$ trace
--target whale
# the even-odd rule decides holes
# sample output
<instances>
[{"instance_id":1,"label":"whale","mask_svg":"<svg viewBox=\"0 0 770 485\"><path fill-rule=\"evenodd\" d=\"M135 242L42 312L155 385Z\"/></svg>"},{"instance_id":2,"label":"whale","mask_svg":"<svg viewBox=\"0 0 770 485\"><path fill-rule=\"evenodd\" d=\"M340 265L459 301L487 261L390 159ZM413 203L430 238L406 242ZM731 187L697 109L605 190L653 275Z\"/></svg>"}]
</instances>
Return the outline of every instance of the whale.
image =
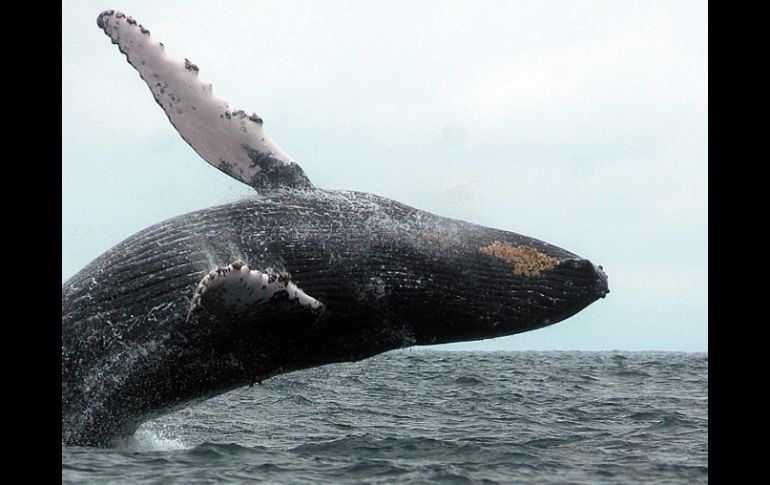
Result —
<instances>
[{"instance_id":1,"label":"whale","mask_svg":"<svg viewBox=\"0 0 770 485\"><path fill-rule=\"evenodd\" d=\"M146 421L243 386L253 385L280 374L333 363L356 361L398 348L494 338L533 330L565 320L610 293L604 268L561 247L516 233L443 217L377 195L349 190L329 190L315 187L298 164L266 134L261 116L232 108L228 101L214 94L212 85L199 79L199 68L189 60L173 59L142 24L122 13L110 9L98 15L97 24L134 67L173 126L200 157L229 176L254 188L252 197L170 218L136 233L99 256L62 284L61 368L62 372L62 446L110 446L116 439L130 435Z\"/></svg>"}]
</instances>

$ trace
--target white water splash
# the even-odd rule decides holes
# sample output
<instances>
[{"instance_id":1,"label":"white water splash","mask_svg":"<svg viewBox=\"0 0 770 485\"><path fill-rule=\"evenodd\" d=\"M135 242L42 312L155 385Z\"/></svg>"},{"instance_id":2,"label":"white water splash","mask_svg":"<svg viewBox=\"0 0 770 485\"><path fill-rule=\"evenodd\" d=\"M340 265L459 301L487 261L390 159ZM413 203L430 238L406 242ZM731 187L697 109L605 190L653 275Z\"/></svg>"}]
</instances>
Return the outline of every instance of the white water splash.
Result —
<instances>
[{"instance_id":1,"label":"white water splash","mask_svg":"<svg viewBox=\"0 0 770 485\"><path fill-rule=\"evenodd\" d=\"M183 442L179 437L171 436L164 427L159 427L150 423L142 426L131 436L123 438L117 441L115 447L121 451L130 452L172 451L188 449L193 448Z\"/></svg>"}]
</instances>

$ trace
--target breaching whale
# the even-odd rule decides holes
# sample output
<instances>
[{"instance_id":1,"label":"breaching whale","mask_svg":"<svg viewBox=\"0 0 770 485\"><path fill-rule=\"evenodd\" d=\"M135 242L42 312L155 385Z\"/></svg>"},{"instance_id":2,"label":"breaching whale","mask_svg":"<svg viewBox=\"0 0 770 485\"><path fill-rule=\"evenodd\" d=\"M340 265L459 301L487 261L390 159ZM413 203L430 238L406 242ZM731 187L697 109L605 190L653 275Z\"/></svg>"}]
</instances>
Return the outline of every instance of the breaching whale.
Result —
<instances>
[{"instance_id":1,"label":"breaching whale","mask_svg":"<svg viewBox=\"0 0 770 485\"><path fill-rule=\"evenodd\" d=\"M253 198L198 211L163 221L126 239L89 264L62 285L62 444L108 446L115 438L133 433L142 422L210 397L290 371L337 362L355 361L401 347L483 339L528 331L562 321L608 293L607 278L601 267L564 249L519 234L437 216L376 195L351 191L325 190L314 187L299 165L266 135L261 117L231 108L227 101L213 94L212 86L199 80L197 65L169 57L143 26L120 12L104 11L96 21L140 75L180 135L204 160L257 190Z\"/></svg>"}]
</instances>

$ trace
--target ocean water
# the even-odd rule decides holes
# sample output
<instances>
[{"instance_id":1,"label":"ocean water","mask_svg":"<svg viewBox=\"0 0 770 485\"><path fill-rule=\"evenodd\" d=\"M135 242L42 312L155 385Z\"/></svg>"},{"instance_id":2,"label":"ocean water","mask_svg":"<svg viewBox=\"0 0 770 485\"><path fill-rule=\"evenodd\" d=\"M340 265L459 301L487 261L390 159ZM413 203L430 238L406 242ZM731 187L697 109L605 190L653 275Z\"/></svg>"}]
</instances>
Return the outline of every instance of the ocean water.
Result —
<instances>
[{"instance_id":1,"label":"ocean water","mask_svg":"<svg viewBox=\"0 0 770 485\"><path fill-rule=\"evenodd\" d=\"M708 483L708 353L618 352L448 352L408 350L389 353L356 363L332 365L275 377L251 388L243 388L143 425L136 434L110 449L62 447L62 483L242 483L256 480L272 483L478 483L576 484L629 483L683 484Z\"/></svg>"}]
</instances>

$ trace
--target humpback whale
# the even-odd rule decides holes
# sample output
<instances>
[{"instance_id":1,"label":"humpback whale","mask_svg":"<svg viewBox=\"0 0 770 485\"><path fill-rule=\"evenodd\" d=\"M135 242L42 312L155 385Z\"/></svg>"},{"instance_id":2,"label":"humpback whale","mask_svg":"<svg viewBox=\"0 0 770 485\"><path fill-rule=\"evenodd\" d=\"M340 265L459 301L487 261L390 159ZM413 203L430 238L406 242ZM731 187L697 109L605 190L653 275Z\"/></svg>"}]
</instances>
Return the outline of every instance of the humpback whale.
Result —
<instances>
[{"instance_id":1,"label":"humpback whale","mask_svg":"<svg viewBox=\"0 0 770 485\"><path fill-rule=\"evenodd\" d=\"M359 360L397 348L491 338L533 330L566 319L610 292L602 267L563 249L531 237L436 215L379 196L353 191L315 188L300 166L267 135L259 115L235 109L198 76L199 68L190 61L173 59L145 28L130 16L112 10L101 13L96 22L140 75L178 133L206 162L255 189L254 197L178 216L154 225L120 242L62 284L62 445L107 446L116 438L133 433L144 421L242 386L254 384L279 374L325 364Z\"/></svg>"}]
</instances>

